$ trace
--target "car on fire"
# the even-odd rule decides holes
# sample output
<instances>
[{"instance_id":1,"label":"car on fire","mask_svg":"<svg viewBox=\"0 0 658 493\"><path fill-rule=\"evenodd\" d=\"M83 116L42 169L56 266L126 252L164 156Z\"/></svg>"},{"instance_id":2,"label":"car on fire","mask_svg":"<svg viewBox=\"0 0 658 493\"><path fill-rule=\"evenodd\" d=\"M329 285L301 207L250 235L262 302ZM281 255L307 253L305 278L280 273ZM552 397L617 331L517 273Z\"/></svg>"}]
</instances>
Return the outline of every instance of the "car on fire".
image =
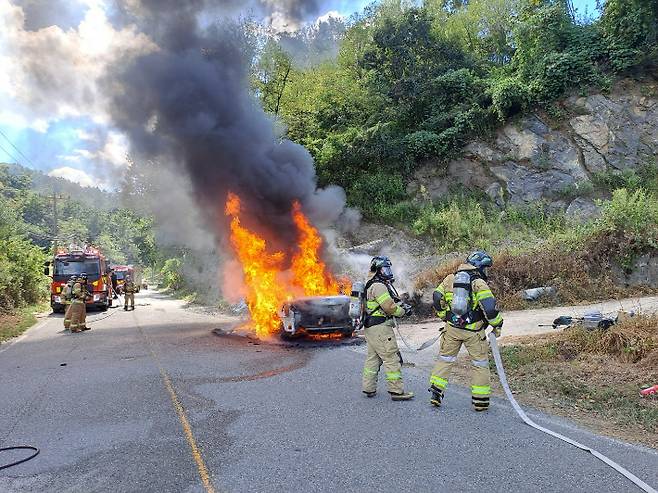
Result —
<instances>
[{"instance_id":1,"label":"car on fire","mask_svg":"<svg viewBox=\"0 0 658 493\"><path fill-rule=\"evenodd\" d=\"M353 285L351 295L338 295L303 297L291 300L284 303L279 313L281 321L281 336L285 339L291 339L309 335L313 336L322 335L340 335L347 338L352 336L354 331L362 327L363 303L363 284L358 282Z\"/></svg>"}]
</instances>

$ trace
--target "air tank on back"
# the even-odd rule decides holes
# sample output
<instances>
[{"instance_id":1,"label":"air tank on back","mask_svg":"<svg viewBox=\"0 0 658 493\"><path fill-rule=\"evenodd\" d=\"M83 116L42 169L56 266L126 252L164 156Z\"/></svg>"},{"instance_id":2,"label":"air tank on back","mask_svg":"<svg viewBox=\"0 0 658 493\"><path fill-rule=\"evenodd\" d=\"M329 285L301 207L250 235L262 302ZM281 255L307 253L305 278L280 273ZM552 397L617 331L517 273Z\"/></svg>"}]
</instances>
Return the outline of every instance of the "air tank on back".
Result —
<instances>
[{"instance_id":1,"label":"air tank on back","mask_svg":"<svg viewBox=\"0 0 658 493\"><path fill-rule=\"evenodd\" d=\"M453 299L451 303L451 311L455 314L461 317L467 314L469 310L470 286L471 279L469 273L464 271L460 271L455 276L453 284Z\"/></svg>"},{"instance_id":2,"label":"air tank on back","mask_svg":"<svg viewBox=\"0 0 658 493\"><path fill-rule=\"evenodd\" d=\"M354 320L361 319L363 312L363 301L365 297L365 286L363 282L357 281L353 283L351 293L349 311L349 316Z\"/></svg>"}]
</instances>

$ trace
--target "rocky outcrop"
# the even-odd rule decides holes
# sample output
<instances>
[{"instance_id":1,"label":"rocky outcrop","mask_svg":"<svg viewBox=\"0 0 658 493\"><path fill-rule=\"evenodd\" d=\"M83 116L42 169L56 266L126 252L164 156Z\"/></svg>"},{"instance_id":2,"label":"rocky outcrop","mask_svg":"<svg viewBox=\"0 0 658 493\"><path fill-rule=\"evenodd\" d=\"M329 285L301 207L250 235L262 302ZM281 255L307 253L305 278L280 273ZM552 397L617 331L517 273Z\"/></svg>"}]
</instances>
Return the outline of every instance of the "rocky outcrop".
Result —
<instances>
[{"instance_id":1,"label":"rocky outcrop","mask_svg":"<svg viewBox=\"0 0 658 493\"><path fill-rule=\"evenodd\" d=\"M612 272L613 278L617 284L634 287L641 286L647 286L653 288L658 288L658 255L652 254L646 254L636 259L630 270L625 270L618 266L614 266Z\"/></svg>"},{"instance_id":2,"label":"rocky outcrop","mask_svg":"<svg viewBox=\"0 0 658 493\"><path fill-rule=\"evenodd\" d=\"M542 201L567 211L572 218L589 217L597 213L595 203L580 198L564 200L582 185L591 179L594 173L625 171L653 161L658 157L658 84L654 81L640 83L622 80L609 95L596 94L585 97L571 97L560 104L566 117L557 124L550 125L548 118L539 113L531 114L505 126L489 141L474 141L465 147L462 157L445 164L428 162L418 170L408 189L410 194L427 195L433 199L446 198L456 186L484 192L499 204L526 204Z\"/></svg>"}]
</instances>

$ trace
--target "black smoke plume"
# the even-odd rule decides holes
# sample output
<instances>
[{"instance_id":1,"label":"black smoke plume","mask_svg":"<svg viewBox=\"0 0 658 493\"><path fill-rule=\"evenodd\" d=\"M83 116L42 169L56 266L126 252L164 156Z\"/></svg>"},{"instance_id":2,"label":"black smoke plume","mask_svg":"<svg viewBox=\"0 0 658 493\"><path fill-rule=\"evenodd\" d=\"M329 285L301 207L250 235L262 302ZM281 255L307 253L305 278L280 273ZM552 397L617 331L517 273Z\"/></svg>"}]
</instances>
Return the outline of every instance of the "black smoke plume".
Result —
<instances>
[{"instance_id":1,"label":"black smoke plume","mask_svg":"<svg viewBox=\"0 0 658 493\"><path fill-rule=\"evenodd\" d=\"M202 0L188 2L147 0L140 3L140 11L129 12L138 20L147 19L138 25L160 46L158 50L138 58L124 66L115 67L105 83L106 89L112 93L111 114L115 124L128 135L135 158L174 163L191 178L195 197L211 222L222 224L216 231L219 238L224 235L223 211L226 194L230 190L241 196L252 218L258 219L258 227L274 232L282 243L274 246L281 248L291 248L296 240L290 217L291 203L299 199L305 211L316 224L323 225L336 221L344 210L344 191L336 186L318 190L313 160L306 149L282 137L279 125L263 110L250 92L248 76L249 56L238 28L228 23L218 23L204 29L198 27L206 8L213 7ZM297 2L289 0L290 13L307 13ZM225 1L213 6L231 6Z\"/></svg>"}]
</instances>

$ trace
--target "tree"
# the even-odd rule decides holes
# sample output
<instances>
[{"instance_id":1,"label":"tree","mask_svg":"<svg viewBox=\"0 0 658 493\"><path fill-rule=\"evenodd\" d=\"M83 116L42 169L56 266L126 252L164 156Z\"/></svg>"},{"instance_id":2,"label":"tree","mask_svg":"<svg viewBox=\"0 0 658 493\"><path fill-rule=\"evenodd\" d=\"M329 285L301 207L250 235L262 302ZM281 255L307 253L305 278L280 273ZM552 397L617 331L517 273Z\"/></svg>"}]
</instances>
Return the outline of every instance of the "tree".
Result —
<instances>
[{"instance_id":1,"label":"tree","mask_svg":"<svg viewBox=\"0 0 658 493\"><path fill-rule=\"evenodd\" d=\"M253 84L257 95L261 101L265 110L278 115L280 108L283 95L291 76L292 69L292 62L290 57L275 40L269 39L266 43L258 59L253 77Z\"/></svg>"}]
</instances>

